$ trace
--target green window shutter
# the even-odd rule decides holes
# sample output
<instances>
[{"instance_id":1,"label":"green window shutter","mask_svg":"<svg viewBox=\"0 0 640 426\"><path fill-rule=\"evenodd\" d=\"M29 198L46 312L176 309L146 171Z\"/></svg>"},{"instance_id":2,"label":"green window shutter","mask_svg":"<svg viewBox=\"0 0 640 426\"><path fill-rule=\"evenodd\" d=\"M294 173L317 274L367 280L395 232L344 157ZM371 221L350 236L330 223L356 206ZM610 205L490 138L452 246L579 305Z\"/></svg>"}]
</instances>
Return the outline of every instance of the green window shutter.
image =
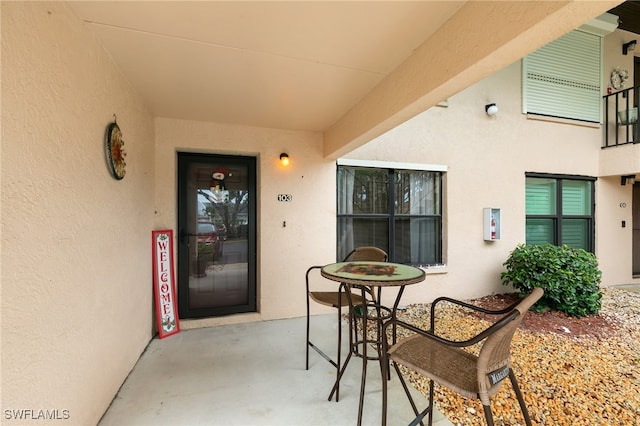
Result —
<instances>
[{"instance_id":1,"label":"green window shutter","mask_svg":"<svg viewBox=\"0 0 640 426\"><path fill-rule=\"evenodd\" d=\"M523 112L591 122L600 122L601 112L601 73L602 37L579 30L575 30L523 58Z\"/></svg>"}]
</instances>

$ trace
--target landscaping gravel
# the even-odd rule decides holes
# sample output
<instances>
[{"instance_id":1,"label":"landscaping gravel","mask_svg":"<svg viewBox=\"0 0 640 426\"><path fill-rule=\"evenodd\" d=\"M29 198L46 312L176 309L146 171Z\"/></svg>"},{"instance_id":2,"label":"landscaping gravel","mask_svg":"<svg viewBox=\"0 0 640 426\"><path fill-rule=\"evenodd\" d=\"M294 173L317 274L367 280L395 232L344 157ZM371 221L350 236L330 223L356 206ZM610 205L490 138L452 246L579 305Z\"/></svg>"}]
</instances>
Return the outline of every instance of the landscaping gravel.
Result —
<instances>
[{"instance_id":1,"label":"landscaping gravel","mask_svg":"<svg viewBox=\"0 0 640 426\"><path fill-rule=\"evenodd\" d=\"M512 364L534 425L592 426L597 425L640 425L640 303L640 294L627 291L609 288L603 290L602 309L599 315L578 319L568 317L558 312L541 314L530 312L515 336L512 345ZM486 425L481 402L463 398L445 388L436 385L436 406L455 425ZM487 322L457 307L448 304L446 309L438 309L436 328L446 338L462 341L486 328ZM524 421L510 383L506 380L500 391L491 400L496 425L523 425ZM404 320L427 329L429 322L429 304L408 306L398 316ZM404 373L418 390L428 396L428 380L406 370ZM494 305L501 301L496 295L473 301L473 303ZM477 347L469 349L477 351Z\"/></svg>"}]
</instances>

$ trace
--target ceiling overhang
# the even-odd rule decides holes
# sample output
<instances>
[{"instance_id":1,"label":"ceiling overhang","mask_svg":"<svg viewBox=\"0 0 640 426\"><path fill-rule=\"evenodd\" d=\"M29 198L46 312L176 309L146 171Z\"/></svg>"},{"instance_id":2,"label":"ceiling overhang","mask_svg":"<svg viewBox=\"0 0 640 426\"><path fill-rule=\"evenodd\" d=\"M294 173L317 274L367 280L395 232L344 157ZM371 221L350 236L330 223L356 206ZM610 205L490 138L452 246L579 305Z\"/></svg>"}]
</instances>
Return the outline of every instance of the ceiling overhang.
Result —
<instances>
[{"instance_id":1,"label":"ceiling overhang","mask_svg":"<svg viewBox=\"0 0 640 426\"><path fill-rule=\"evenodd\" d=\"M99 1L68 1L69 6L94 34L155 117L200 121L320 133L323 137L323 153L326 158L338 158L418 114L525 56L536 49L618 5L619 1L356 1Z\"/></svg>"},{"instance_id":2,"label":"ceiling overhang","mask_svg":"<svg viewBox=\"0 0 640 426\"><path fill-rule=\"evenodd\" d=\"M331 158L338 158L451 96L527 55L540 47L600 15L620 2L614 1L591 2L581 1L538 1L524 2L515 1L511 2L467 2L446 24L441 27L414 52L407 60L391 73L360 102L324 133L324 156Z\"/></svg>"}]
</instances>

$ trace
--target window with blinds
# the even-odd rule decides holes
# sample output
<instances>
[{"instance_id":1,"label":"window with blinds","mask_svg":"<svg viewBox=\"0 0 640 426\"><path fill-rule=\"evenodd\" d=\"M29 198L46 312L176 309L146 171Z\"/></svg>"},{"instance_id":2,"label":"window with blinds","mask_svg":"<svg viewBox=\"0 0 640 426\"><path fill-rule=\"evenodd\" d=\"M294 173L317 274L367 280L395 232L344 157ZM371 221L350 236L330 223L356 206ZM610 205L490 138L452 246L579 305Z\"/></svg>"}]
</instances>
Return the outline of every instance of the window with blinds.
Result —
<instances>
[{"instance_id":1,"label":"window with blinds","mask_svg":"<svg viewBox=\"0 0 640 426\"><path fill-rule=\"evenodd\" d=\"M601 119L601 80L602 36L579 30L574 30L524 58L522 62L523 76L523 113L527 113L599 123Z\"/></svg>"},{"instance_id":2,"label":"window with blinds","mask_svg":"<svg viewBox=\"0 0 640 426\"><path fill-rule=\"evenodd\" d=\"M549 243L557 245L566 244L573 247L593 251L594 219L594 178L567 177L535 175L528 174L526 180L526 244L540 244Z\"/></svg>"},{"instance_id":3,"label":"window with blinds","mask_svg":"<svg viewBox=\"0 0 640 426\"><path fill-rule=\"evenodd\" d=\"M342 259L353 249L360 246L376 246L386 251L393 262L422 266L442 264L442 173L438 171L398 169L394 168L360 167L338 165L337 174L337 258Z\"/></svg>"}]
</instances>

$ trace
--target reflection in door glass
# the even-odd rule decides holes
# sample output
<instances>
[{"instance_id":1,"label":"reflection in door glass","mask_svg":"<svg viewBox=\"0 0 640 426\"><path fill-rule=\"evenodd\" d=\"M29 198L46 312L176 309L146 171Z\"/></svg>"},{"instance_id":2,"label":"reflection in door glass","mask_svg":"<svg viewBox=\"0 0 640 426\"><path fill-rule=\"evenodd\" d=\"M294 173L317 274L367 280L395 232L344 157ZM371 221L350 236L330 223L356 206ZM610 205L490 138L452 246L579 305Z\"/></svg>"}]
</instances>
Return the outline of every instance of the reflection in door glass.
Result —
<instances>
[{"instance_id":1,"label":"reflection in door glass","mask_svg":"<svg viewBox=\"0 0 640 426\"><path fill-rule=\"evenodd\" d=\"M210 156L186 162L184 181L187 185L180 185L184 193L179 198L184 205L178 206L184 215L178 220L185 231L181 234L186 237L180 247L185 253L180 258L185 260L178 284L181 290L181 317L201 317L251 311L255 311L255 280L252 276L252 260L249 255L249 225L252 221L251 215L253 198L250 189L254 188L253 171L247 162L218 156Z\"/></svg>"},{"instance_id":2,"label":"reflection in door glass","mask_svg":"<svg viewBox=\"0 0 640 426\"><path fill-rule=\"evenodd\" d=\"M215 167L211 174L210 186L196 188L197 196L195 205L197 221L196 244L191 245L194 249L190 254L192 268L190 280L190 289L189 306L193 309L222 306L243 305L247 303L247 253L246 235L248 192L239 171L234 172L224 167Z\"/></svg>"}]
</instances>

